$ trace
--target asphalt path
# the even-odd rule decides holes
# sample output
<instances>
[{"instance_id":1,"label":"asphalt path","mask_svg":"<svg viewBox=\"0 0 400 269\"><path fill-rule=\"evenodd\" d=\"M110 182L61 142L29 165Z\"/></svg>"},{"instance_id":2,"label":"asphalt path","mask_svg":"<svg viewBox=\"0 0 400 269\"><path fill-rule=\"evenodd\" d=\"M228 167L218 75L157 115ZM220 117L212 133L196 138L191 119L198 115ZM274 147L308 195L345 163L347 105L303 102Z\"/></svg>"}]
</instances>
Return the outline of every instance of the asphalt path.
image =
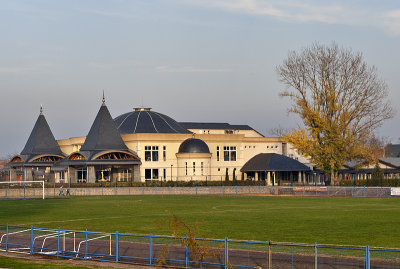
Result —
<instances>
[{"instance_id":1,"label":"asphalt path","mask_svg":"<svg viewBox=\"0 0 400 269\"><path fill-rule=\"evenodd\" d=\"M57 255L68 258L116 262L116 245L115 236L103 235L99 234L95 235L91 234L86 245L84 233L75 234L71 233L65 235L61 232L59 240L55 231L45 234L34 234L34 253L39 254L56 256ZM193 268L199 267L198 263L194 262L193 255L186 255L186 249L178 240L171 241L167 244L159 239L153 241L151 251L150 250L149 238L142 238L121 236L118 245L118 252L119 262L124 263L143 265L154 265L165 267L174 267L185 268L186 264ZM281 246L279 250L272 245L270 255L271 259L268 265L268 246L265 250L255 249L238 249L231 243L228 254L230 263L234 268L238 266L252 268L268 268L269 264L272 268L315 268L315 256L309 249L305 254L297 253L299 249L287 247L284 251ZM359 257L349 256L339 252L328 256L325 251L318 254L317 259L318 268L325 269L336 269L365 268L365 257L359 252ZM203 259L203 268L222 268L225 261L223 244L208 247L209 256ZM12 251L30 252L30 232L23 234L10 234L8 238L8 248ZM387 269L392 268L400 268L400 256L395 259L380 259L371 257L371 268ZM5 250L5 235L1 242L0 249ZM0 232L0 238L5 234Z\"/></svg>"}]
</instances>

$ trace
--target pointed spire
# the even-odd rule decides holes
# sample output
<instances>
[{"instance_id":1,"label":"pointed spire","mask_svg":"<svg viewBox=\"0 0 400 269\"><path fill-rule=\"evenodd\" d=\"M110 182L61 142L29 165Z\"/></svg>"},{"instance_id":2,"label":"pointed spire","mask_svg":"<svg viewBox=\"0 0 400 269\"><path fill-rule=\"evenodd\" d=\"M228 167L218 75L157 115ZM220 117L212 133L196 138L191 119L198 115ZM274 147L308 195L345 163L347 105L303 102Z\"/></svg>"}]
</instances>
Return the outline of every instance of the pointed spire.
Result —
<instances>
[{"instance_id":1,"label":"pointed spire","mask_svg":"<svg viewBox=\"0 0 400 269\"><path fill-rule=\"evenodd\" d=\"M40 110L40 115L43 115L43 107L41 103Z\"/></svg>"},{"instance_id":2,"label":"pointed spire","mask_svg":"<svg viewBox=\"0 0 400 269\"><path fill-rule=\"evenodd\" d=\"M103 91L102 104L104 107L105 105L105 98L104 89Z\"/></svg>"},{"instance_id":3,"label":"pointed spire","mask_svg":"<svg viewBox=\"0 0 400 269\"><path fill-rule=\"evenodd\" d=\"M79 151L88 151L115 150L128 150L118 131L107 107L103 102L94 121L86 138L84 143Z\"/></svg>"},{"instance_id":4,"label":"pointed spire","mask_svg":"<svg viewBox=\"0 0 400 269\"><path fill-rule=\"evenodd\" d=\"M43 114L42 106L41 105L40 113L24 148L21 153L21 155L27 155L48 154L62 154L62 152Z\"/></svg>"}]
</instances>

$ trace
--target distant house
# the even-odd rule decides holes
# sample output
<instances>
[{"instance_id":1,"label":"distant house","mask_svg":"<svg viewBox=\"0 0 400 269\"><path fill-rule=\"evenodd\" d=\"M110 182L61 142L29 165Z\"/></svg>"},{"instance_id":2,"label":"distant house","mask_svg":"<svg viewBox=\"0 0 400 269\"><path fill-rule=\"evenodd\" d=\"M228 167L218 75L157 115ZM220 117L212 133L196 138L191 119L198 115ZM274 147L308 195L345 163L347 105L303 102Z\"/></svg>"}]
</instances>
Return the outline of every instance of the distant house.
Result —
<instances>
[{"instance_id":1,"label":"distant house","mask_svg":"<svg viewBox=\"0 0 400 269\"><path fill-rule=\"evenodd\" d=\"M389 144L385 146L385 150L384 157L388 158L399 157L400 157L400 144Z\"/></svg>"},{"instance_id":2,"label":"distant house","mask_svg":"<svg viewBox=\"0 0 400 269\"><path fill-rule=\"evenodd\" d=\"M5 168L6 160L1 160L0 158L0 169L4 169Z\"/></svg>"},{"instance_id":3,"label":"distant house","mask_svg":"<svg viewBox=\"0 0 400 269\"><path fill-rule=\"evenodd\" d=\"M345 164L343 168L339 170L339 181L344 180L371 179L372 174L375 166L375 164L365 165L359 165L359 162L353 161ZM378 163L384 174L384 178L396 178L400 177L400 158L394 157L386 157L384 158L379 158Z\"/></svg>"}]
</instances>

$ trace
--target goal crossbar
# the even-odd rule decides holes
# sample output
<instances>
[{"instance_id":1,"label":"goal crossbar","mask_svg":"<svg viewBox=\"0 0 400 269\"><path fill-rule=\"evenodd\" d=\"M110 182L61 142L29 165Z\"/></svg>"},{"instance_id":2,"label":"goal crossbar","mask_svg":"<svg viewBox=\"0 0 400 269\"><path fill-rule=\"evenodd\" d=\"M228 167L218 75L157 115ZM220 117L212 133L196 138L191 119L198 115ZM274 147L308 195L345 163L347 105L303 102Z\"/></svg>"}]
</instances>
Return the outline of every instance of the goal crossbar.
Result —
<instances>
[{"instance_id":1,"label":"goal crossbar","mask_svg":"<svg viewBox=\"0 0 400 269\"><path fill-rule=\"evenodd\" d=\"M28 183L37 183L41 184L42 188L42 199L45 199L45 186L44 181L2 181L1 180L0 185L5 184L3 185L8 185L15 184L24 185Z\"/></svg>"}]
</instances>

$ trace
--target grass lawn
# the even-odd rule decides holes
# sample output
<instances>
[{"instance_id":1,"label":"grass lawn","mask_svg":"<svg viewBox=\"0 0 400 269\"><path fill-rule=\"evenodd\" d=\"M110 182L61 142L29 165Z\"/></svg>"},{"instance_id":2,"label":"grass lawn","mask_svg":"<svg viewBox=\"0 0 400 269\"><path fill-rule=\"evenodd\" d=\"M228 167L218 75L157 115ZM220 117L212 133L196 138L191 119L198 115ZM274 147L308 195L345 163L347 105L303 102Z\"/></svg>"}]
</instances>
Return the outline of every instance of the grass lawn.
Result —
<instances>
[{"instance_id":1,"label":"grass lawn","mask_svg":"<svg viewBox=\"0 0 400 269\"><path fill-rule=\"evenodd\" d=\"M70 265L65 265L57 263L52 263L51 261L45 262L38 262L32 261L25 259L6 257L0 256L0 267L3 268L9 268L28 269L43 268L56 269L60 268L61 269L84 269L95 268L93 267L78 266Z\"/></svg>"},{"instance_id":2,"label":"grass lawn","mask_svg":"<svg viewBox=\"0 0 400 269\"><path fill-rule=\"evenodd\" d=\"M199 236L204 237L222 238L226 236L232 239L284 242L332 244L400 248L400 199L300 197L220 196L95 196L93 197L72 197L68 199L26 200L0 200L0 224L21 225L33 225L44 228L54 228L95 231L140 234L171 235L167 228L160 228L156 221L161 222L173 212L191 226L199 220L202 224Z\"/></svg>"}]
</instances>

